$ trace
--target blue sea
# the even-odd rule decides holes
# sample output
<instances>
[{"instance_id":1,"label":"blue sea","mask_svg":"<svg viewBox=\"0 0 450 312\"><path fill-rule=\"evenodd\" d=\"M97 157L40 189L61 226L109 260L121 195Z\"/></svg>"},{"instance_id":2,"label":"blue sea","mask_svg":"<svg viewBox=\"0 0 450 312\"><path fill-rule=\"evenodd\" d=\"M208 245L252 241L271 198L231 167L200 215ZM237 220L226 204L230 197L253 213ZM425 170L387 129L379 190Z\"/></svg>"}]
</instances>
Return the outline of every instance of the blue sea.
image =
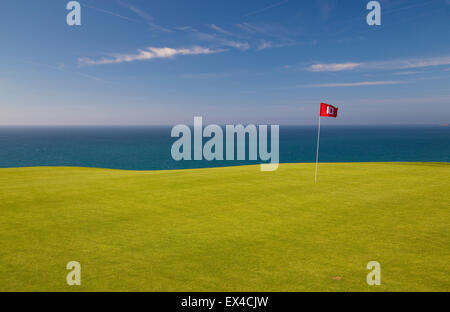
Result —
<instances>
[{"instance_id":1,"label":"blue sea","mask_svg":"<svg viewBox=\"0 0 450 312\"><path fill-rule=\"evenodd\" d=\"M174 161L171 156L171 145L177 139L170 136L171 127L0 127L0 167L49 166L74 166L142 170L154 170L195 168L238 165L261 163L253 161ZM436 126L322 126L321 132L319 162L386 162L409 161L446 162L450 161L450 127ZM307 162L315 162L317 126L280 126L280 163Z\"/></svg>"}]
</instances>

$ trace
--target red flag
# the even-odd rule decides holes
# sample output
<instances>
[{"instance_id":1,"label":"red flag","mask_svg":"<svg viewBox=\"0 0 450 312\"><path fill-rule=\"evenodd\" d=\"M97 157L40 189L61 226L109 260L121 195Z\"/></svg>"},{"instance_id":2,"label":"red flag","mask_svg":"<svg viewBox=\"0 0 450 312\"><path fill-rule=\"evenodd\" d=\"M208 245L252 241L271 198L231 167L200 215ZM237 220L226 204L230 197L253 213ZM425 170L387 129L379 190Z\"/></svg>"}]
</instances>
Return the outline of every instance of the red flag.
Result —
<instances>
[{"instance_id":1,"label":"red flag","mask_svg":"<svg viewBox=\"0 0 450 312\"><path fill-rule=\"evenodd\" d=\"M332 117L336 118L337 116L338 108L334 106L325 103L321 103L320 112L320 116L323 117Z\"/></svg>"}]
</instances>

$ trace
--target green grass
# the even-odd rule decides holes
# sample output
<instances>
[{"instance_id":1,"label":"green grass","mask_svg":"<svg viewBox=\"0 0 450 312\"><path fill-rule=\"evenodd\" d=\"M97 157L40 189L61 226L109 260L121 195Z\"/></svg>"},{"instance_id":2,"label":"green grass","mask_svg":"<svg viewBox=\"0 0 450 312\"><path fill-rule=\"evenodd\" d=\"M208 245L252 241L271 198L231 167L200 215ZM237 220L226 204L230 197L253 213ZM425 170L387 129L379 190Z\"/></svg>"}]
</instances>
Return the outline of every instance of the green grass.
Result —
<instances>
[{"instance_id":1,"label":"green grass","mask_svg":"<svg viewBox=\"0 0 450 312\"><path fill-rule=\"evenodd\" d=\"M0 169L0 291L287 291L450 291L450 165L446 163L349 163L345 164L321 164L319 168L319 183L314 185L314 164L283 164L276 172L260 172L258 166L166 171L128 171L82 168L28 168ZM66 264L74 259L82 265L82 286L66 285ZM366 285L366 264L372 260L380 262L382 286Z\"/></svg>"}]
</instances>

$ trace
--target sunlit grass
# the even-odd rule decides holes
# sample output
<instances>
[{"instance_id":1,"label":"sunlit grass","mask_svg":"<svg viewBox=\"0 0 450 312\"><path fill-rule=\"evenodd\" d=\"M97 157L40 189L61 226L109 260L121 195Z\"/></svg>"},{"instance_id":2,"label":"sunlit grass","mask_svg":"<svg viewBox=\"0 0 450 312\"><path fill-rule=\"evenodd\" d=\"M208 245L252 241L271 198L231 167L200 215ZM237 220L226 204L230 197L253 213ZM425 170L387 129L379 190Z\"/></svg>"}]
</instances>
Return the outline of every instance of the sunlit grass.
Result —
<instances>
[{"instance_id":1,"label":"sunlit grass","mask_svg":"<svg viewBox=\"0 0 450 312\"><path fill-rule=\"evenodd\" d=\"M314 185L314 164L282 164L276 172L260 172L258 166L162 171L128 171L81 168L30 168L0 169L0 291L87 291L91 290L168 291L423 291L450 291L450 165L446 163L348 163L344 164L320 164L318 185ZM373 259L381 264L382 286L371 287L366 284L366 265ZM66 285L66 263L73 260L81 262L82 286Z\"/></svg>"}]
</instances>

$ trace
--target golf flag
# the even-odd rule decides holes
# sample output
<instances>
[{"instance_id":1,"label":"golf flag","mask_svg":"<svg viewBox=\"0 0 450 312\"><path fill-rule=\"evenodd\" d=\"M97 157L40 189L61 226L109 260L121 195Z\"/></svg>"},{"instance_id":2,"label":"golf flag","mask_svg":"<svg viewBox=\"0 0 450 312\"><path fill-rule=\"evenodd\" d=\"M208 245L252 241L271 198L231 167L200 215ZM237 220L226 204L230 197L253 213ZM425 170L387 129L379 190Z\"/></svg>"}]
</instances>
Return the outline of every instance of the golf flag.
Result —
<instances>
[{"instance_id":1,"label":"golf flag","mask_svg":"<svg viewBox=\"0 0 450 312\"><path fill-rule=\"evenodd\" d=\"M320 121L321 117L330 117L337 118L337 116L338 108L332 105L331 105L324 103L320 103L320 108L318 124L318 130L317 145L316 160L315 179L315 183L317 183L318 162L319 160L319 151L320 131Z\"/></svg>"},{"instance_id":2,"label":"golf flag","mask_svg":"<svg viewBox=\"0 0 450 312\"><path fill-rule=\"evenodd\" d=\"M338 108L334 106L325 103L321 103L320 112L320 116L323 117L332 117L336 118L337 116Z\"/></svg>"}]
</instances>

